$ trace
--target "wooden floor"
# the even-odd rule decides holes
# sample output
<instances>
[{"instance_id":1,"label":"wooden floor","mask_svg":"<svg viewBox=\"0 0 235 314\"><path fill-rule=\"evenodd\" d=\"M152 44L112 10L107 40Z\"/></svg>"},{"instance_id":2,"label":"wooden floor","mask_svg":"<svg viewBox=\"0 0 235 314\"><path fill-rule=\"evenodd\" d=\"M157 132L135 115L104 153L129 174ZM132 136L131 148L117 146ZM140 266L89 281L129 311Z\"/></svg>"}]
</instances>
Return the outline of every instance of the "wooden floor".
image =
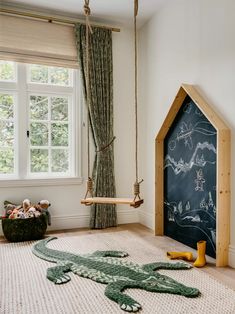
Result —
<instances>
[{"instance_id":1,"label":"wooden floor","mask_svg":"<svg viewBox=\"0 0 235 314\"><path fill-rule=\"evenodd\" d=\"M56 231L51 231L46 234L61 237L65 237L85 234L89 234L115 232L127 230L140 237L147 242L165 251L189 251L193 252L195 259L197 255L196 251L174 240L167 237L158 237L154 236L153 231L140 224L127 224L121 225L115 228L110 228L101 230L87 229L76 229ZM215 260L207 256L207 265L199 270L201 270L225 285L235 290L235 269L228 267L215 267ZM0 244L7 241L2 237L0 237Z\"/></svg>"}]
</instances>

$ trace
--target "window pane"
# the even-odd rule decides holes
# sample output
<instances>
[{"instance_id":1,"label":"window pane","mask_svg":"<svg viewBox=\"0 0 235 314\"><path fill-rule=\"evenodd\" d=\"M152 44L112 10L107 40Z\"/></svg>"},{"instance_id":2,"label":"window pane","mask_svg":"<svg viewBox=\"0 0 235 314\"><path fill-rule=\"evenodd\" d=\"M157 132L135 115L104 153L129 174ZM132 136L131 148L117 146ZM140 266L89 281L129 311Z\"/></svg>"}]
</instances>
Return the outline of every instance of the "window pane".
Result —
<instances>
[{"instance_id":1,"label":"window pane","mask_svg":"<svg viewBox=\"0 0 235 314\"><path fill-rule=\"evenodd\" d=\"M48 144L48 125L49 124L45 123L32 122L30 125L30 137L31 145L34 146L47 146Z\"/></svg>"},{"instance_id":2,"label":"window pane","mask_svg":"<svg viewBox=\"0 0 235 314\"><path fill-rule=\"evenodd\" d=\"M14 126L13 122L7 121L0 121L0 147L4 147L11 146L14 144Z\"/></svg>"},{"instance_id":3,"label":"window pane","mask_svg":"<svg viewBox=\"0 0 235 314\"><path fill-rule=\"evenodd\" d=\"M30 65L29 70L30 68L30 82L44 83L48 83L48 68L47 66L39 65Z\"/></svg>"},{"instance_id":4,"label":"window pane","mask_svg":"<svg viewBox=\"0 0 235 314\"><path fill-rule=\"evenodd\" d=\"M68 151L64 149L53 149L52 152L52 172L67 172L69 167L68 155Z\"/></svg>"},{"instance_id":5,"label":"window pane","mask_svg":"<svg viewBox=\"0 0 235 314\"><path fill-rule=\"evenodd\" d=\"M0 174L10 174L14 172L14 150L12 149L0 149Z\"/></svg>"},{"instance_id":6,"label":"window pane","mask_svg":"<svg viewBox=\"0 0 235 314\"><path fill-rule=\"evenodd\" d=\"M52 123L51 128L52 132L51 134L52 146L68 146L68 124L58 123Z\"/></svg>"},{"instance_id":7,"label":"window pane","mask_svg":"<svg viewBox=\"0 0 235 314\"><path fill-rule=\"evenodd\" d=\"M31 95L30 98L30 118L33 120L47 120L48 118L48 97L44 96L39 96Z\"/></svg>"},{"instance_id":8,"label":"window pane","mask_svg":"<svg viewBox=\"0 0 235 314\"><path fill-rule=\"evenodd\" d=\"M13 122L14 114L14 100L13 95L8 94L0 93L0 174L10 174L14 173L14 136L14 120Z\"/></svg>"},{"instance_id":9,"label":"window pane","mask_svg":"<svg viewBox=\"0 0 235 314\"><path fill-rule=\"evenodd\" d=\"M51 100L51 119L54 120L67 121L68 119L68 98L56 97L52 97Z\"/></svg>"},{"instance_id":10,"label":"window pane","mask_svg":"<svg viewBox=\"0 0 235 314\"><path fill-rule=\"evenodd\" d=\"M31 149L31 172L36 173L44 172L48 172L48 150L46 149Z\"/></svg>"},{"instance_id":11,"label":"window pane","mask_svg":"<svg viewBox=\"0 0 235 314\"><path fill-rule=\"evenodd\" d=\"M0 80L3 81L15 81L15 66L14 62L6 61L0 61Z\"/></svg>"},{"instance_id":12,"label":"window pane","mask_svg":"<svg viewBox=\"0 0 235 314\"><path fill-rule=\"evenodd\" d=\"M13 118L14 115L13 110L13 96L8 94L0 94L0 119L8 119Z\"/></svg>"},{"instance_id":13,"label":"window pane","mask_svg":"<svg viewBox=\"0 0 235 314\"><path fill-rule=\"evenodd\" d=\"M65 68L57 67L50 67L50 79L52 84L63 86L68 86L69 84L69 69Z\"/></svg>"}]
</instances>

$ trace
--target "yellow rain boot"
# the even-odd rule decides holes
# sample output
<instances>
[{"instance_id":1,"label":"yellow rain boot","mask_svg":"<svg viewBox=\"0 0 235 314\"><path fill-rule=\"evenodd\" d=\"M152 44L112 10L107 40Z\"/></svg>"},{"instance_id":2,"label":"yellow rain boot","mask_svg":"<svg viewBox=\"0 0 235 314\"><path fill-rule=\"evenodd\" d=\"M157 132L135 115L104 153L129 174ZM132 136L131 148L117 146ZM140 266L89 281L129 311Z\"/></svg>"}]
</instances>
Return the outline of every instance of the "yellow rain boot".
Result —
<instances>
[{"instance_id":1,"label":"yellow rain boot","mask_svg":"<svg viewBox=\"0 0 235 314\"><path fill-rule=\"evenodd\" d=\"M198 256L196 260L193 265L196 267L201 267L205 266L206 262L205 254L206 250L206 241L202 241L204 240L197 242L197 248Z\"/></svg>"},{"instance_id":2,"label":"yellow rain boot","mask_svg":"<svg viewBox=\"0 0 235 314\"><path fill-rule=\"evenodd\" d=\"M167 257L169 257L171 259L183 259L188 261L192 261L193 259L193 254L190 252L167 252Z\"/></svg>"}]
</instances>

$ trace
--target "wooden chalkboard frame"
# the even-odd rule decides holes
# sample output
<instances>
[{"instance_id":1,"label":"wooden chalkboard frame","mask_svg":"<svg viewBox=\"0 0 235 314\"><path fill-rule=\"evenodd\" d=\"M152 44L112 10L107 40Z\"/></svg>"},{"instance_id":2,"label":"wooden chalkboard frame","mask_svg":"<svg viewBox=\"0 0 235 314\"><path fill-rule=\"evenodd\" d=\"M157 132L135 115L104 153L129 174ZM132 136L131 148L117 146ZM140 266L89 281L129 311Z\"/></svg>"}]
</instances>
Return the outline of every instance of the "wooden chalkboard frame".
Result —
<instances>
[{"instance_id":1,"label":"wooden chalkboard frame","mask_svg":"<svg viewBox=\"0 0 235 314\"><path fill-rule=\"evenodd\" d=\"M216 178L217 191L216 196L216 266L224 266L228 265L228 256L230 237L230 200L231 196L230 185L231 161L231 134L230 130L221 118L208 104L197 91L194 86L186 84L182 84L165 119L162 126L155 139L155 235L158 236L164 235L164 140L171 126L187 95L190 97L217 131L217 155Z\"/></svg>"}]
</instances>

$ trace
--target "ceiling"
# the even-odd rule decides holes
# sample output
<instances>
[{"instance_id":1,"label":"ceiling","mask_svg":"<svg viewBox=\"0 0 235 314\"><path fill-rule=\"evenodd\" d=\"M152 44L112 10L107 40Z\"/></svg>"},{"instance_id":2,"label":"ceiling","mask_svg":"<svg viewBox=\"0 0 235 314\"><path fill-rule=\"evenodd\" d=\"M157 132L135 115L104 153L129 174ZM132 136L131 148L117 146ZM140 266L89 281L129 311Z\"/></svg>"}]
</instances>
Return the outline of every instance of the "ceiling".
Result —
<instances>
[{"instance_id":1,"label":"ceiling","mask_svg":"<svg viewBox=\"0 0 235 314\"><path fill-rule=\"evenodd\" d=\"M134 0L90 0L91 14L93 21L121 27L121 26L130 27L133 23L133 14ZM21 9L40 11L49 15L57 14L74 18L79 18L83 17L83 10L84 0L2 0L1 3L6 6L15 7ZM139 0L139 10L137 20L138 27L140 27L165 3L170 0Z\"/></svg>"}]
</instances>

